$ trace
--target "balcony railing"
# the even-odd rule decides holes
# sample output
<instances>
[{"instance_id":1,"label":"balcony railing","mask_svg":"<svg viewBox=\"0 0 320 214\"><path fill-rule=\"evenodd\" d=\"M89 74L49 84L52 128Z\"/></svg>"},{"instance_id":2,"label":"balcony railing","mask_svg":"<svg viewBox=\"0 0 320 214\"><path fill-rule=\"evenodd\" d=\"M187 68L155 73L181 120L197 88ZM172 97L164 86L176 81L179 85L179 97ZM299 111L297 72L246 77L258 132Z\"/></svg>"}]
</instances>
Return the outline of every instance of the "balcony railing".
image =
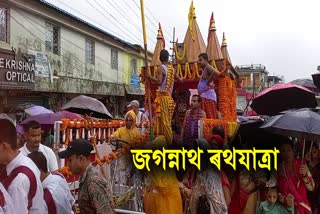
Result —
<instances>
[{"instance_id":1,"label":"balcony railing","mask_svg":"<svg viewBox=\"0 0 320 214\"><path fill-rule=\"evenodd\" d=\"M239 69L257 69L266 70L266 66L265 66L261 64L252 64L250 65L238 65L234 68Z\"/></svg>"}]
</instances>

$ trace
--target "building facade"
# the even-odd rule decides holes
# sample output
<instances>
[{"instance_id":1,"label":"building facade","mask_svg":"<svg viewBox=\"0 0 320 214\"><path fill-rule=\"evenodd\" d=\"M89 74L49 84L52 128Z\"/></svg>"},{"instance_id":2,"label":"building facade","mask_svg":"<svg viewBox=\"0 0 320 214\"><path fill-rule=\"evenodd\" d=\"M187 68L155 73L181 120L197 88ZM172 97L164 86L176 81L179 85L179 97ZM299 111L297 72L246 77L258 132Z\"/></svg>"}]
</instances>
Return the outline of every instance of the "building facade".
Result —
<instances>
[{"instance_id":1,"label":"building facade","mask_svg":"<svg viewBox=\"0 0 320 214\"><path fill-rule=\"evenodd\" d=\"M143 64L144 50L138 45L134 45L115 37L83 20L44 1L5 0L0 2L0 113L7 107L24 103L31 103L57 110L68 101L74 97L82 94L94 97L102 101L114 116L121 114L127 101L133 97L143 96L144 92L139 78L140 68Z\"/></svg>"},{"instance_id":2,"label":"building facade","mask_svg":"<svg viewBox=\"0 0 320 214\"><path fill-rule=\"evenodd\" d=\"M257 94L264 89L268 87L268 72L266 69L266 67L260 64L254 64L250 65L238 65L234 67L237 71L241 80L241 89L238 89L237 98L237 109L244 111L245 114L249 115L253 115L255 114L251 108L250 109L250 105L252 101Z\"/></svg>"},{"instance_id":3,"label":"building facade","mask_svg":"<svg viewBox=\"0 0 320 214\"><path fill-rule=\"evenodd\" d=\"M260 64L254 64L250 65L239 65L234 68L238 71L240 77L242 80L242 88L249 92L255 91L258 92L262 90L267 87L268 87L268 72L266 69L266 67Z\"/></svg>"},{"instance_id":4,"label":"building facade","mask_svg":"<svg viewBox=\"0 0 320 214\"><path fill-rule=\"evenodd\" d=\"M268 87L271 87L276 84L281 83L282 83L284 78L283 77L279 77L279 76L274 75L272 76L268 76Z\"/></svg>"}]
</instances>

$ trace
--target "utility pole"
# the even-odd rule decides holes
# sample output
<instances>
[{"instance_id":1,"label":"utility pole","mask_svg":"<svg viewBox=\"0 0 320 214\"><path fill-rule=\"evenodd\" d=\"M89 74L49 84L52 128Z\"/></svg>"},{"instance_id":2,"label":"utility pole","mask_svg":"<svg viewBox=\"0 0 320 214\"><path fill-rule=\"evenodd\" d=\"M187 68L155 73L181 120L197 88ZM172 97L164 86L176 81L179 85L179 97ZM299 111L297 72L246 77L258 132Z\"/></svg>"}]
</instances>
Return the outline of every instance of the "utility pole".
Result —
<instances>
[{"instance_id":1,"label":"utility pole","mask_svg":"<svg viewBox=\"0 0 320 214\"><path fill-rule=\"evenodd\" d=\"M173 28L173 41L170 41L171 44L172 42L172 48L169 49L172 50L171 58L171 62L173 63L177 62L175 60L175 54L174 47L176 43L175 40L175 28Z\"/></svg>"}]
</instances>

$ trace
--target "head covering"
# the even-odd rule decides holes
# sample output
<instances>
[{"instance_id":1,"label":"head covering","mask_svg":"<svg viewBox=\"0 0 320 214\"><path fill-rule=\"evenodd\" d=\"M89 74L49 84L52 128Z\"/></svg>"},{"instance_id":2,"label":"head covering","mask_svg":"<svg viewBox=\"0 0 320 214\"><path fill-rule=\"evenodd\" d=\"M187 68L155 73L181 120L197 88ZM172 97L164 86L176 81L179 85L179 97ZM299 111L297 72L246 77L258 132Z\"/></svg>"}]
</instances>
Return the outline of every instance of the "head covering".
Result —
<instances>
[{"instance_id":1,"label":"head covering","mask_svg":"<svg viewBox=\"0 0 320 214\"><path fill-rule=\"evenodd\" d=\"M221 149L222 149L224 145L224 139L219 135L213 135L212 138L217 144L220 150Z\"/></svg>"},{"instance_id":2,"label":"head covering","mask_svg":"<svg viewBox=\"0 0 320 214\"><path fill-rule=\"evenodd\" d=\"M211 155L207 153L207 150L212 149L212 147L208 142L206 139L196 139L195 141L197 145L198 148L200 149L205 153L200 156L201 167L201 171L202 171L206 170L210 168L211 170L212 165L210 161L210 159Z\"/></svg>"},{"instance_id":3,"label":"head covering","mask_svg":"<svg viewBox=\"0 0 320 214\"><path fill-rule=\"evenodd\" d=\"M85 139L77 139L71 142L66 150L58 153L58 156L61 158L68 158L73 155L82 155L86 157L90 157L88 156L90 155L92 150L94 149L91 143Z\"/></svg>"},{"instance_id":4,"label":"head covering","mask_svg":"<svg viewBox=\"0 0 320 214\"><path fill-rule=\"evenodd\" d=\"M132 100L134 101L131 101L129 105L126 106L129 107L134 107L139 108L140 106L140 105L139 101L135 100Z\"/></svg>"},{"instance_id":5,"label":"head covering","mask_svg":"<svg viewBox=\"0 0 320 214\"><path fill-rule=\"evenodd\" d=\"M129 115L133 118L133 122L131 127L129 128L132 129L135 127L136 121L136 115L133 110L131 110L127 112L125 116L125 121Z\"/></svg>"}]
</instances>

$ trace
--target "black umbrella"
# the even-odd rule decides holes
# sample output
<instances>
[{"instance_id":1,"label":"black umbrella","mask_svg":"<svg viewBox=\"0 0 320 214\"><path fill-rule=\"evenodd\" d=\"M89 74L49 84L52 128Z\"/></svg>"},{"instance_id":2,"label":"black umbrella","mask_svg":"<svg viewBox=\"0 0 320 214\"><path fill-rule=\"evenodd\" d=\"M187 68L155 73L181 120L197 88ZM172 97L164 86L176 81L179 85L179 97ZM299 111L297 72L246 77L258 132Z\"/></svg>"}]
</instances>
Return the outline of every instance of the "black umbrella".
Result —
<instances>
[{"instance_id":1,"label":"black umbrella","mask_svg":"<svg viewBox=\"0 0 320 214\"><path fill-rule=\"evenodd\" d=\"M320 91L317 87L316 85L315 87L314 81L312 79L308 79L304 78L302 79L297 79L291 82L292 83L297 84L295 85L300 85L309 89L314 92L318 92Z\"/></svg>"},{"instance_id":2,"label":"black umbrella","mask_svg":"<svg viewBox=\"0 0 320 214\"><path fill-rule=\"evenodd\" d=\"M306 140L315 141L320 141L320 115L308 109L299 109L301 110L296 110L284 113L284 114L274 116L264 123L261 127L266 129L274 133L282 135L294 137Z\"/></svg>"},{"instance_id":3,"label":"black umbrella","mask_svg":"<svg viewBox=\"0 0 320 214\"><path fill-rule=\"evenodd\" d=\"M112 116L102 102L94 98L82 95L81 95L71 100L62 107L63 110L65 110L83 115L87 114L93 116L91 117L100 118L104 118L108 119L112 118Z\"/></svg>"},{"instance_id":4,"label":"black umbrella","mask_svg":"<svg viewBox=\"0 0 320 214\"><path fill-rule=\"evenodd\" d=\"M253 101L250 107L257 113L263 115L275 115L283 111L291 109L310 108L314 108L317 106L317 102L314 93L308 89L302 86L291 83L281 83L273 86L264 90L257 95Z\"/></svg>"},{"instance_id":5,"label":"black umbrella","mask_svg":"<svg viewBox=\"0 0 320 214\"><path fill-rule=\"evenodd\" d=\"M314 85L313 80L305 78L301 78L303 79L298 79L291 81L291 83L295 83L294 84L303 86L309 88L318 88Z\"/></svg>"}]
</instances>

